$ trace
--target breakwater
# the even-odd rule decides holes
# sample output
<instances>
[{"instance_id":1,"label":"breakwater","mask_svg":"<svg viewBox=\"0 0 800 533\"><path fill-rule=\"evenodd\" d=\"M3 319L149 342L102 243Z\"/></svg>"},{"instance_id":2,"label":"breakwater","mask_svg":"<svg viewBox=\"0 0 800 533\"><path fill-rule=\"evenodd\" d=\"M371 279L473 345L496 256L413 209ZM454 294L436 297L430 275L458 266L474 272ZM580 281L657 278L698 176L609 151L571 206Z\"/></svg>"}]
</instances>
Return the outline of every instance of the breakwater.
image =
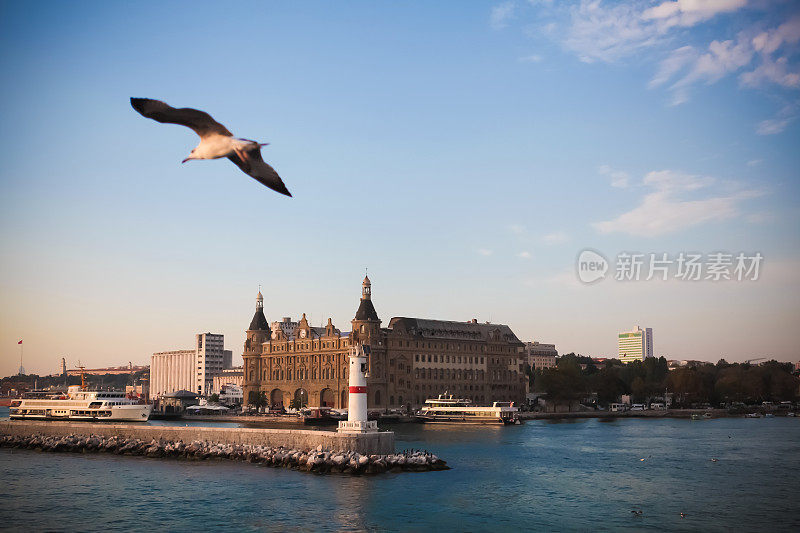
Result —
<instances>
[{"instance_id":1,"label":"breakwater","mask_svg":"<svg viewBox=\"0 0 800 533\"><path fill-rule=\"evenodd\" d=\"M325 450L343 450L370 455L386 455L394 453L394 432L381 432L365 434L350 434L327 431L297 429L206 427L157 426L144 424L122 424L75 422L14 420L0 422L0 435L39 435L43 436L94 435L151 441L188 442L199 441L220 444L247 445L304 450L314 449L320 446Z\"/></svg>"},{"instance_id":2,"label":"breakwater","mask_svg":"<svg viewBox=\"0 0 800 533\"><path fill-rule=\"evenodd\" d=\"M268 466L290 468L308 472L354 474L377 474L389 471L394 472L412 471L416 472L448 469L446 462L427 452L407 451L399 454L371 455L361 454L355 451L325 450L320 444L313 450L246 444L224 444L201 441L190 442L158 440L144 441L137 438L93 434L85 435L17 435L0 435L0 447L23 448L45 452L100 453L158 458L169 458L193 460L223 459L244 461Z\"/></svg>"}]
</instances>

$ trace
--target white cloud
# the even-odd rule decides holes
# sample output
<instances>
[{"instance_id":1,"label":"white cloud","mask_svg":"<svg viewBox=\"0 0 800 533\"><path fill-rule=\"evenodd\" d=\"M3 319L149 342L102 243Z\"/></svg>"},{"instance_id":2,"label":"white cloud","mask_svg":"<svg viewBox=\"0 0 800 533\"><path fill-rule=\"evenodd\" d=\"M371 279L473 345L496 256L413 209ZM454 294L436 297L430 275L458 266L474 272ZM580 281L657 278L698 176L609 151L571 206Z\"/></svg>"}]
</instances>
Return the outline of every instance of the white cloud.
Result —
<instances>
[{"instance_id":1,"label":"white cloud","mask_svg":"<svg viewBox=\"0 0 800 533\"><path fill-rule=\"evenodd\" d=\"M689 72L673 84L672 89L688 86L699 81L704 81L709 84L715 83L729 73L734 72L751 63L754 53L751 45L745 39L739 39L735 42L731 40L721 41L713 41L709 44L708 51L697 58Z\"/></svg>"},{"instance_id":2,"label":"white cloud","mask_svg":"<svg viewBox=\"0 0 800 533\"><path fill-rule=\"evenodd\" d=\"M515 1L507 1L492 7L490 14L490 25L493 29L497 30L505 28L508 24L510 20L514 18L516 7Z\"/></svg>"},{"instance_id":3,"label":"white cloud","mask_svg":"<svg viewBox=\"0 0 800 533\"><path fill-rule=\"evenodd\" d=\"M800 87L800 71L790 72L787 57L781 57L776 60L766 57L761 64L755 70L741 74L739 80L745 85L753 87L761 86L767 82L770 82L790 88L796 88Z\"/></svg>"},{"instance_id":4,"label":"white cloud","mask_svg":"<svg viewBox=\"0 0 800 533\"><path fill-rule=\"evenodd\" d=\"M565 242L569 239L568 235L562 231L558 231L543 236L542 240L546 244L550 245L559 244Z\"/></svg>"},{"instance_id":5,"label":"white cloud","mask_svg":"<svg viewBox=\"0 0 800 533\"><path fill-rule=\"evenodd\" d=\"M570 23L562 43L567 49L576 53L581 61L590 63L596 61L612 62L632 54L640 49L654 45L661 40L662 36L656 28L642 20L640 6L621 3L614 3L604 6L600 0L582 0L579 5L573 6L570 12Z\"/></svg>"},{"instance_id":6,"label":"white cloud","mask_svg":"<svg viewBox=\"0 0 800 533\"><path fill-rule=\"evenodd\" d=\"M482 249L477 249L476 251L479 255L487 257L492 255L493 251L488 249L480 248Z\"/></svg>"},{"instance_id":7,"label":"white cloud","mask_svg":"<svg viewBox=\"0 0 800 533\"><path fill-rule=\"evenodd\" d=\"M528 56L522 57L518 60L521 62L530 63L538 63L542 61L543 60L542 56L541 56L537 54L533 54Z\"/></svg>"},{"instance_id":8,"label":"white cloud","mask_svg":"<svg viewBox=\"0 0 800 533\"><path fill-rule=\"evenodd\" d=\"M686 199L686 195L708 187L716 182L712 178L666 170L649 172L642 182L655 190L645 195L640 205L612 220L593 223L593 227L602 234L619 232L637 236L651 237L680 231L706 222L726 220L741 215L740 204L746 199L754 197L757 193L753 191L744 191L723 196L715 196L699 199Z\"/></svg>"},{"instance_id":9,"label":"white cloud","mask_svg":"<svg viewBox=\"0 0 800 533\"><path fill-rule=\"evenodd\" d=\"M658 70L649 83L649 87L656 87L665 83L697 58L698 54L694 47L690 46L684 46L672 51L667 58L661 61Z\"/></svg>"},{"instance_id":10,"label":"white cloud","mask_svg":"<svg viewBox=\"0 0 800 533\"><path fill-rule=\"evenodd\" d=\"M800 39L800 16L796 16L776 28L756 33L751 29L739 33L735 40L712 41L705 53L700 54L692 46L686 46L673 50L660 64L659 69L650 82L651 87L662 85L683 71L687 71L669 87L673 93L672 104L679 104L688 100L688 87L699 82L710 84L717 82L729 74L740 71L755 63L752 68L741 73L738 78L742 85L752 87L774 84L789 88L800 88L800 71L787 55L779 56L774 55L786 46L796 44Z\"/></svg>"},{"instance_id":11,"label":"white cloud","mask_svg":"<svg viewBox=\"0 0 800 533\"><path fill-rule=\"evenodd\" d=\"M752 159L754 160L750 160L746 163L748 167L754 167L759 165L764 161L761 159Z\"/></svg>"},{"instance_id":12,"label":"white cloud","mask_svg":"<svg viewBox=\"0 0 800 533\"><path fill-rule=\"evenodd\" d=\"M519 235L526 233L526 230L525 226L518 224L511 224L513 225L509 225L508 229L513 233Z\"/></svg>"},{"instance_id":13,"label":"white cloud","mask_svg":"<svg viewBox=\"0 0 800 533\"><path fill-rule=\"evenodd\" d=\"M800 16L796 16L772 30L768 30L760 33L751 40L755 50L763 54L771 54L775 52L785 44L794 44L800 41Z\"/></svg>"},{"instance_id":14,"label":"white cloud","mask_svg":"<svg viewBox=\"0 0 800 533\"><path fill-rule=\"evenodd\" d=\"M598 172L602 175L609 177L612 181L610 183L612 187L623 188L627 187L629 183L629 176L627 172L615 170L608 165L600 165L598 168Z\"/></svg>"},{"instance_id":15,"label":"white cloud","mask_svg":"<svg viewBox=\"0 0 800 533\"><path fill-rule=\"evenodd\" d=\"M667 1L646 10L642 13L642 19L658 21L665 28L676 26L688 27L710 19L721 13L733 12L745 6L748 0L678 0L674 1Z\"/></svg>"},{"instance_id":16,"label":"white cloud","mask_svg":"<svg viewBox=\"0 0 800 533\"><path fill-rule=\"evenodd\" d=\"M606 0L581 0L577 3L533 4L539 7L538 19L537 26L540 33L558 42L584 62L614 62L652 50L663 54L648 87L666 87L670 94L669 105L679 105L688 101L692 87L699 83L712 84L738 72L742 86L778 85L789 88L800 88L800 70L796 45L800 40L800 15L795 15L777 26L768 27L756 16L768 12L767 4L757 4L747 12L748 18L739 14L748 4L748 0L671 0L656 2L618 2ZM686 44L687 39L694 37L686 30L721 16L736 16L744 29L734 38L720 38L722 29L731 25L706 26L703 35L701 44ZM679 39L683 45L669 51L665 47ZM776 129L765 126L764 131Z\"/></svg>"},{"instance_id":17,"label":"white cloud","mask_svg":"<svg viewBox=\"0 0 800 533\"><path fill-rule=\"evenodd\" d=\"M517 257L524 259L529 259L532 257L531 256L530 252L526 251L523 251L518 254L517 253Z\"/></svg>"},{"instance_id":18,"label":"white cloud","mask_svg":"<svg viewBox=\"0 0 800 533\"><path fill-rule=\"evenodd\" d=\"M782 133L791 121L786 118L782 119L769 119L761 121L757 126L756 131L757 135L772 135Z\"/></svg>"},{"instance_id":19,"label":"white cloud","mask_svg":"<svg viewBox=\"0 0 800 533\"><path fill-rule=\"evenodd\" d=\"M787 105L782 108L774 118L761 121L756 128L756 133L760 135L769 135L778 134L784 131L788 125L797 119L800 112L800 101Z\"/></svg>"}]
</instances>

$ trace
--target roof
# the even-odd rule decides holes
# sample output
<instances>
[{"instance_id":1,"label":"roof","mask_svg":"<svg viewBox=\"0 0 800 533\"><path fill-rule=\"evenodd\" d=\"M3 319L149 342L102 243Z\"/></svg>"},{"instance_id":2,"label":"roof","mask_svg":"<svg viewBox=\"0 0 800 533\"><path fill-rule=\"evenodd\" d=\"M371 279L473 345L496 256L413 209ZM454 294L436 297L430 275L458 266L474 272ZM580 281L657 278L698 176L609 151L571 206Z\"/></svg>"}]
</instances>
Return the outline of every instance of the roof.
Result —
<instances>
[{"instance_id":1,"label":"roof","mask_svg":"<svg viewBox=\"0 0 800 533\"><path fill-rule=\"evenodd\" d=\"M262 309L258 308L256 311L248 329L248 330L252 331L263 330L267 331L270 329Z\"/></svg>"},{"instance_id":2,"label":"roof","mask_svg":"<svg viewBox=\"0 0 800 533\"><path fill-rule=\"evenodd\" d=\"M374 307L371 300L362 298L360 301L360 304L355 316L355 320L360 320L364 321L368 320L377 321L379 322L380 320Z\"/></svg>"},{"instance_id":3,"label":"roof","mask_svg":"<svg viewBox=\"0 0 800 533\"><path fill-rule=\"evenodd\" d=\"M163 394L162 397L167 398L196 398L198 395L187 390L182 389L174 392Z\"/></svg>"},{"instance_id":4,"label":"roof","mask_svg":"<svg viewBox=\"0 0 800 533\"><path fill-rule=\"evenodd\" d=\"M425 338L467 340L494 340L496 334L498 339L506 342L523 344L508 326L503 324L449 321L403 317L393 317L388 326L390 330L400 331Z\"/></svg>"},{"instance_id":5,"label":"roof","mask_svg":"<svg viewBox=\"0 0 800 533\"><path fill-rule=\"evenodd\" d=\"M230 409L224 406L216 405L205 404L207 405L198 405L190 406L186 408L187 411L192 410L197 410L220 411L227 411Z\"/></svg>"}]
</instances>

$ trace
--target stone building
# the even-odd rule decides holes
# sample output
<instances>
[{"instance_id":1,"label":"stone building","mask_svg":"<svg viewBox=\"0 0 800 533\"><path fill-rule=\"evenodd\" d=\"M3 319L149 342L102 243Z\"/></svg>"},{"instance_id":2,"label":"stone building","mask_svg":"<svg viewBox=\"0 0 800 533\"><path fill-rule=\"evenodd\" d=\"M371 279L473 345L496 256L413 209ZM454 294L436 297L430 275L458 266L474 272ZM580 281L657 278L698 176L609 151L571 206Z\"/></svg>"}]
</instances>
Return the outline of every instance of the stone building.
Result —
<instances>
[{"instance_id":1,"label":"stone building","mask_svg":"<svg viewBox=\"0 0 800 533\"><path fill-rule=\"evenodd\" d=\"M342 332L333 325L330 319L325 327L310 327L304 313L291 335L283 328L270 326L263 312L263 295L258 294L255 314L247 331L244 349L244 400L253 405L263 391L267 405L288 407L295 400L304 405L346 408L348 396L347 359L351 345L362 343L370 346L368 389L369 409L418 408L426 399L447 391L458 397L471 398L475 404L489 404L493 401L524 401L527 381L524 376L524 345L508 326L488 323L446 321L395 316L384 329L372 302L370 280L366 277L362 284L362 296L349 332Z\"/></svg>"},{"instance_id":2,"label":"stone building","mask_svg":"<svg viewBox=\"0 0 800 533\"><path fill-rule=\"evenodd\" d=\"M545 344L536 341L532 342L527 342L524 349L528 364L533 369L540 369L553 368L557 366L557 361L558 353L554 344Z\"/></svg>"}]
</instances>

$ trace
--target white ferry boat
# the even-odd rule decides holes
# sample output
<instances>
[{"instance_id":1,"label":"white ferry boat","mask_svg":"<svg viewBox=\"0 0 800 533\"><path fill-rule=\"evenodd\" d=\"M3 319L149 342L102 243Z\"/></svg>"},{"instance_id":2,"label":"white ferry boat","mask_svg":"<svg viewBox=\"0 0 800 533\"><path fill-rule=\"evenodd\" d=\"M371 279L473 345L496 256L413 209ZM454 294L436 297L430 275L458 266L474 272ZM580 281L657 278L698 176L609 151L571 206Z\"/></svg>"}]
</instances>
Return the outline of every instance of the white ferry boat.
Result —
<instances>
[{"instance_id":1,"label":"white ferry boat","mask_svg":"<svg viewBox=\"0 0 800 533\"><path fill-rule=\"evenodd\" d=\"M67 396L55 397L47 399L37 398L25 398L11 402L9 417L13 419L79 420L90 421L147 421L153 405L140 404L135 400L128 398L124 392L114 391L93 391L83 390L80 385L69 386Z\"/></svg>"},{"instance_id":2,"label":"white ferry boat","mask_svg":"<svg viewBox=\"0 0 800 533\"><path fill-rule=\"evenodd\" d=\"M517 415L518 409L512 404L515 402L494 402L491 407L485 407L473 406L470 399L457 399L445 392L434 399L427 399L424 406L417 412L417 419L422 422L429 423L487 424L507 425L512 424L521 424Z\"/></svg>"}]
</instances>

